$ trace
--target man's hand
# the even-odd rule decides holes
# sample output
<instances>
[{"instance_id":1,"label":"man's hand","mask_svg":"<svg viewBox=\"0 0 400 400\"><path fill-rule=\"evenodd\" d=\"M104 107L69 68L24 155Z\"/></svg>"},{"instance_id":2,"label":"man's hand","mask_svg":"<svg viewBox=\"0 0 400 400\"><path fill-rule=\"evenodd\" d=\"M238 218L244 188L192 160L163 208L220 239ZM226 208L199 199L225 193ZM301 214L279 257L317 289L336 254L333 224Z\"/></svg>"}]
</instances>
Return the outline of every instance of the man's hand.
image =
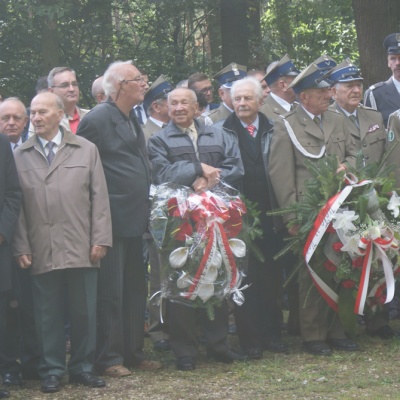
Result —
<instances>
[{"instance_id":1,"label":"man's hand","mask_svg":"<svg viewBox=\"0 0 400 400\"><path fill-rule=\"evenodd\" d=\"M90 250L90 262L93 264L97 262L103 258L106 255L107 251L107 246L93 245Z\"/></svg>"},{"instance_id":2,"label":"man's hand","mask_svg":"<svg viewBox=\"0 0 400 400\"><path fill-rule=\"evenodd\" d=\"M211 188L218 184L220 179L220 172L221 170L208 165L203 163L201 163L202 168L203 172L203 177L207 179L208 183L208 188Z\"/></svg>"},{"instance_id":3,"label":"man's hand","mask_svg":"<svg viewBox=\"0 0 400 400\"><path fill-rule=\"evenodd\" d=\"M27 269L31 266L32 262L32 255L30 254L26 255L22 255L17 257L17 262L21 269Z\"/></svg>"},{"instance_id":4,"label":"man's hand","mask_svg":"<svg viewBox=\"0 0 400 400\"><path fill-rule=\"evenodd\" d=\"M193 188L197 194L199 194L207 190L209 185L208 184L208 180L204 177L198 177L194 182L192 185Z\"/></svg>"}]
</instances>

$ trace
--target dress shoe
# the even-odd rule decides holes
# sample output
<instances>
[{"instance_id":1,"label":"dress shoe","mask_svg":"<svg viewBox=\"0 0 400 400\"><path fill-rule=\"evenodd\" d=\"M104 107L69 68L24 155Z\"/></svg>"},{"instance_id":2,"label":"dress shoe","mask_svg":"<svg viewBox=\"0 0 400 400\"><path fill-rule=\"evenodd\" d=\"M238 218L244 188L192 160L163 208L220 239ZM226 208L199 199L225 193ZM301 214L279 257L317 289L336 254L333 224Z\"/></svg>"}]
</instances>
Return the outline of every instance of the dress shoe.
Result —
<instances>
[{"instance_id":1,"label":"dress shoe","mask_svg":"<svg viewBox=\"0 0 400 400\"><path fill-rule=\"evenodd\" d=\"M54 375L47 375L46 377L42 379L41 386L41 388L42 392L47 393L54 393L59 391L60 389L60 382L61 380L58 376Z\"/></svg>"},{"instance_id":2,"label":"dress shoe","mask_svg":"<svg viewBox=\"0 0 400 400\"><path fill-rule=\"evenodd\" d=\"M178 370L186 371L190 371L195 369L196 367L195 362L193 357L189 356L183 356L185 357L180 357L177 359L176 366Z\"/></svg>"},{"instance_id":3,"label":"dress shoe","mask_svg":"<svg viewBox=\"0 0 400 400\"><path fill-rule=\"evenodd\" d=\"M207 354L207 356L214 359L219 362L226 363L231 363L235 361L245 361L247 358L247 356L243 354L237 352L231 349L227 348L227 349L221 351L217 351L210 349L208 349Z\"/></svg>"},{"instance_id":4,"label":"dress shoe","mask_svg":"<svg viewBox=\"0 0 400 400\"><path fill-rule=\"evenodd\" d=\"M355 342L349 339L345 338L343 339L328 339L328 343L336 350L349 351L358 351L359 349L359 345Z\"/></svg>"},{"instance_id":5,"label":"dress shoe","mask_svg":"<svg viewBox=\"0 0 400 400\"><path fill-rule=\"evenodd\" d=\"M20 386L22 385L22 381L21 377L19 373L14 371L9 371L11 372L6 372L2 374L3 384L7 386Z\"/></svg>"},{"instance_id":6,"label":"dress shoe","mask_svg":"<svg viewBox=\"0 0 400 400\"><path fill-rule=\"evenodd\" d=\"M287 345L279 341L269 341L265 347L265 350L275 353L285 353L289 350Z\"/></svg>"},{"instance_id":7,"label":"dress shoe","mask_svg":"<svg viewBox=\"0 0 400 400\"><path fill-rule=\"evenodd\" d=\"M314 355L329 356L333 353L332 352L331 349L329 345L323 341L317 340L313 340L315 341L308 341L303 343L303 346L306 352L307 352Z\"/></svg>"},{"instance_id":8,"label":"dress shoe","mask_svg":"<svg viewBox=\"0 0 400 400\"><path fill-rule=\"evenodd\" d=\"M100 378L94 375L90 372L86 372L87 373L76 374L74 375L70 375L69 379L69 383L78 384L83 385L87 387L98 388L106 386L106 382Z\"/></svg>"},{"instance_id":9,"label":"dress shoe","mask_svg":"<svg viewBox=\"0 0 400 400\"><path fill-rule=\"evenodd\" d=\"M396 338L400 337L400 333L396 331L394 331L389 325L385 325L373 331L371 331L367 330L367 333L369 336L378 337L385 340L390 339Z\"/></svg>"},{"instance_id":10,"label":"dress shoe","mask_svg":"<svg viewBox=\"0 0 400 400\"><path fill-rule=\"evenodd\" d=\"M7 398L11 395L10 394L9 392L4 390L0 390L0 399Z\"/></svg>"},{"instance_id":11,"label":"dress shoe","mask_svg":"<svg viewBox=\"0 0 400 400\"><path fill-rule=\"evenodd\" d=\"M247 359L250 360L256 360L261 359L263 355L263 351L259 348L251 348L246 350Z\"/></svg>"},{"instance_id":12,"label":"dress shoe","mask_svg":"<svg viewBox=\"0 0 400 400\"><path fill-rule=\"evenodd\" d=\"M122 365L115 365L113 366L108 368L103 371L102 374L103 376L116 377L123 377L131 375L131 371Z\"/></svg>"},{"instance_id":13,"label":"dress shoe","mask_svg":"<svg viewBox=\"0 0 400 400\"><path fill-rule=\"evenodd\" d=\"M153 371L158 370L162 368L162 364L160 362L144 359L146 360L141 361L136 367L139 369L147 371Z\"/></svg>"},{"instance_id":14,"label":"dress shoe","mask_svg":"<svg viewBox=\"0 0 400 400\"><path fill-rule=\"evenodd\" d=\"M159 351L168 351L171 349L170 345L170 341L168 340L162 340L155 342L153 346L154 350Z\"/></svg>"}]
</instances>

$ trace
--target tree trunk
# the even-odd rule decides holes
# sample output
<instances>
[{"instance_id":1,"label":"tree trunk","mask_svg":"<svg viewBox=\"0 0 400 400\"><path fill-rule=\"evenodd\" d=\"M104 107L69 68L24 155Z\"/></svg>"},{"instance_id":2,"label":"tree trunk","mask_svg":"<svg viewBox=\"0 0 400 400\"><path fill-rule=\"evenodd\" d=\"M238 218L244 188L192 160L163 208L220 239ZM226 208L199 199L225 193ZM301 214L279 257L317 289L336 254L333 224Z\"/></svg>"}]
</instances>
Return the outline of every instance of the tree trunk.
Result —
<instances>
[{"instance_id":1,"label":"tree trunk","mask_svg":"<svg viewBox=\"0 0 400 400\"><path fill-rule=\"evenodd\" d=\"M352 0L352 5L354 11L360 57L360 65L364 79L364 85L367 89L371 84L382 81L387 80L391 73L387 66L387 54L383 46L383 41L387 35L400 31L400 0L386 0L382 1L370 0Z\"/></svg>"},{"instance_id":2,"label":"tree trunk","mask_svg":"<svg viewBox=\"0 0 400 400\"><path fill-rule=\"evenodd\" d=\"M247 66L249 57L249 33L247 21L247 15L248 5L246 0L221 0L220 12L221 18L221 32L222 54L222 66L225 66L233 62Z\"/></svg>"}]
</instances>

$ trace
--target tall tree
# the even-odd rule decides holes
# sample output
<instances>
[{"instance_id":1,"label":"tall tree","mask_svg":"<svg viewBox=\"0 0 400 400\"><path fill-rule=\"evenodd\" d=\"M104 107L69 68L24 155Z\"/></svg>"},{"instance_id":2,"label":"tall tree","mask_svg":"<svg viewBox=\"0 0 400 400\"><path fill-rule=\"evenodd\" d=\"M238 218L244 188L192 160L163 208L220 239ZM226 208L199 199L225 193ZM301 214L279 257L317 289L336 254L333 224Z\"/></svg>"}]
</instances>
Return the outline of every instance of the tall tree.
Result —
<instances>
[{"instance_id":1,"label":"tall tree","mask_svg":"<svg viewBox=\"0 0 400 400\"><path fill-rule=\"evenodd\" d=\"M365 82L366 87L374 83L386 80L390 74L390 70L388 70L386 53L383 47L383 41L386 36L392 33L400 32L400 0L386 0L382 1L370 0L352 0L352 4L355 17L355 22L357 31L358 45L360 53L360 64Z\"/></svg>"}]
</instances>

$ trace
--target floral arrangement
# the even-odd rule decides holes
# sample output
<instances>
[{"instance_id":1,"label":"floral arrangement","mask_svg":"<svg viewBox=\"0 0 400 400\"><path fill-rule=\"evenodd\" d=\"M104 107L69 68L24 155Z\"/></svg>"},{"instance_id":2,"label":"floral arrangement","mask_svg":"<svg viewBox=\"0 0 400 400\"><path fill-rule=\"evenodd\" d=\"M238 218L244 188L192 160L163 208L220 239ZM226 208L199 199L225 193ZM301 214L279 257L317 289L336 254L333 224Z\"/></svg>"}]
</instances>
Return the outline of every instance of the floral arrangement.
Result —
<instances>
[{"instance_id":1,"label":"floral arrangement","mask_svg":"<svg viewBox=\"0 0 400 400\"><path fill-rule=\"evenodd\" d=\"M225 184L221 183L212 190L197 194L189 187L166 183L155 188L150 219L150 230L160 252L162 282L161 297L196 307L203 307L207 309L209 317L213 319L213 307L218 305L233 294L233 299L240 305L244 300L240 286L246 267L249 241L260 232L257 228L257 216L252 218L252 226L248 225L248 209L236 190Z\"/></svg>"},{"instance_id":2,"label":"floral arrangement","mask_svg":"<svg viewBox=\"0 0 400 400\"><path fill-rule=\"evenodd\" d=\"M391 301L394 295L395 281L400 271L400 220L399 216L400 199L395 189L395 180L391 174L393 168L384 166L387 155L380 164L371 164L364 167L359 159L356 168L349 172L336 174L338 166L336 157L326 157L315 162L307 161L307 167L314 178L306 182L306 192L303 200L284 209L273 211L270 215L282 215L288 213L295 213L296 217L290 222L290 226L298 225L299 229L297 235L290 238L288 244L277 256L278 257L290 250L294 251L301 260L298 267L305 266L308 270L315 286L330 307L338 313L348 333L355 334L357 323L356 314L372 314L385 303Z\"/></svg>"}]
</instances>

